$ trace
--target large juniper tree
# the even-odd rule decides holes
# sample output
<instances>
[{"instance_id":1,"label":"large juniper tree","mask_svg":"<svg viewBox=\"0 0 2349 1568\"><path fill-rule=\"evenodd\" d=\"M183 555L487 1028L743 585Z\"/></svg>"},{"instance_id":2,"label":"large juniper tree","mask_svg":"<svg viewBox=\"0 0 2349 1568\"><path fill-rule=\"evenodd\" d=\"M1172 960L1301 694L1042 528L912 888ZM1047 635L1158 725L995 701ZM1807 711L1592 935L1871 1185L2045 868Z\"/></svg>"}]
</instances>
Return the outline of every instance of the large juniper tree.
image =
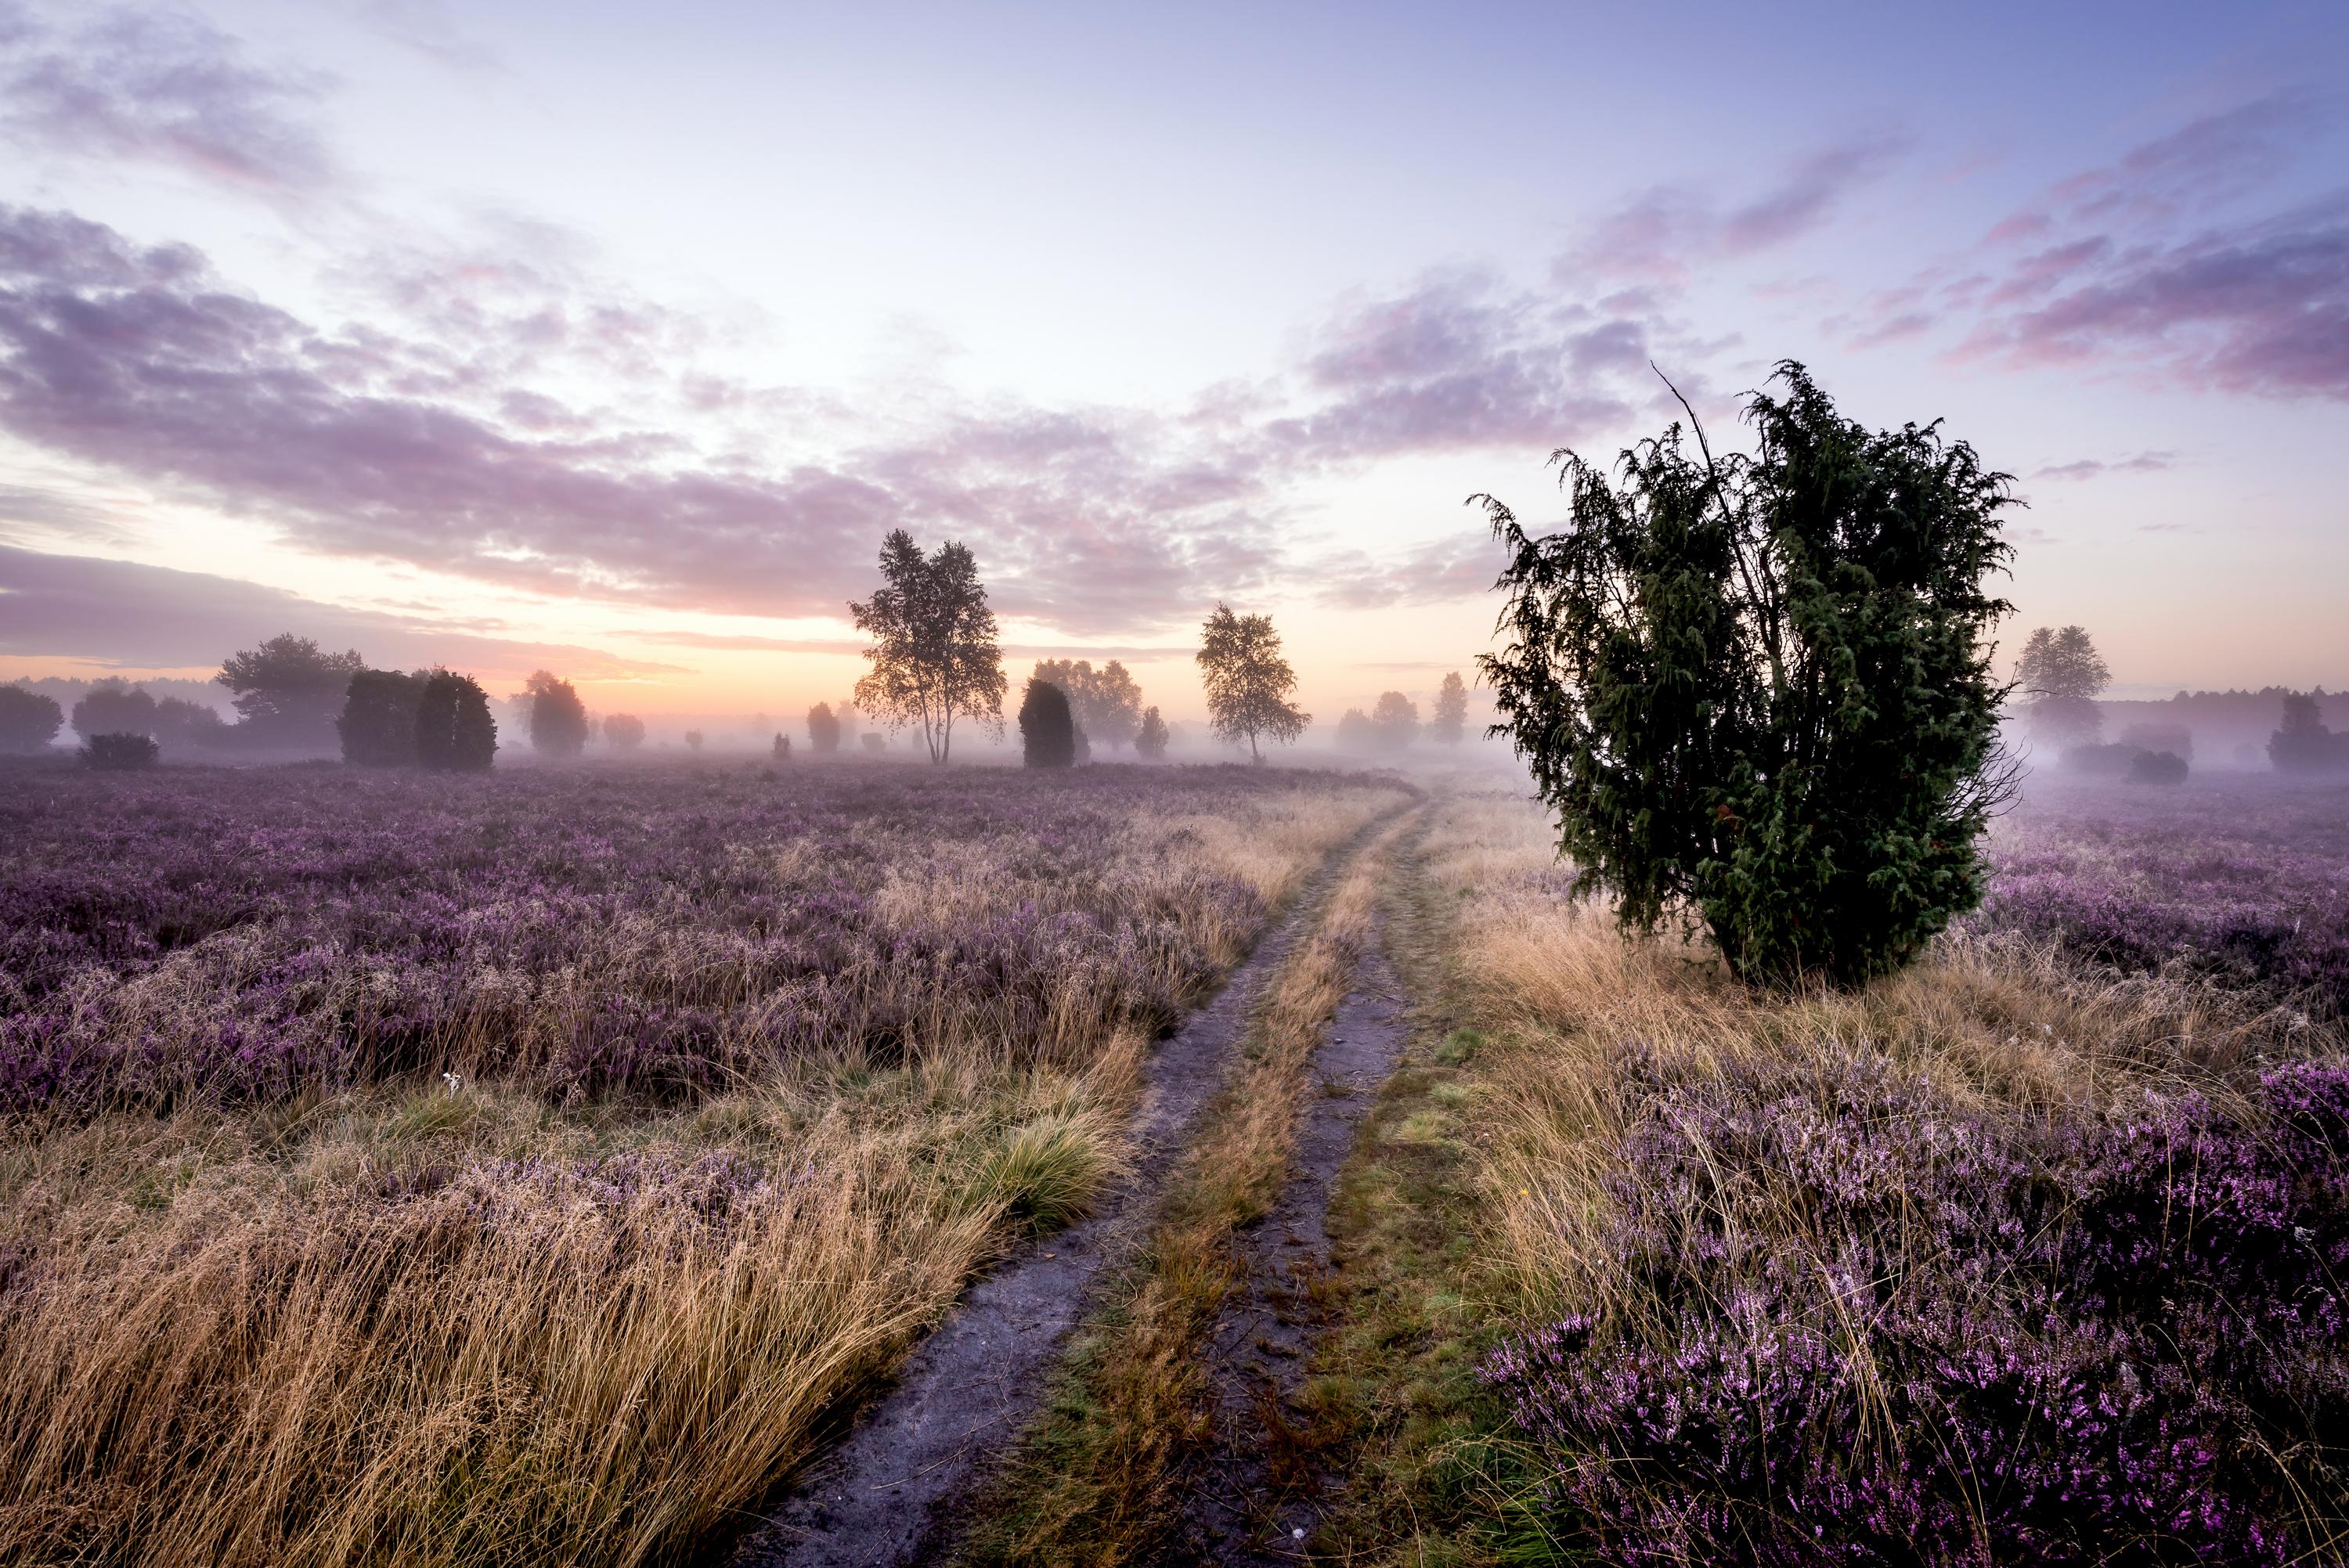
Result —
<instances>
[{"instance_id":1,"label":"large juniper tree","mask_svg":"<svg viewBox=\"0 0 2349 1568\"><path fill-rule=\"evenodd\" d=\"M887 535L879 556L885 583L864 603L849 604L855 624L874 640L865 653L872 669L855 686L855 705L893 727L918 724L934 763L948 761L953 727L958 717L970 717L1000 731L1006 686L995 618L970 551L959 542L948 542L929 556L901 529Z\"/></svg>"},{"instance_id":2,"label":"large juniper tree","mask_svg":"<svg viewBox=\"0 0 2349 1568\"><path fill-rule=\"evenodd\" d=\"M1932 425L1874 433L1843 418L1798 363L1777 366L1785 395L1751 394L1745 413L1759 439L1753 456L1713 456L1692 416L1694 456L1679 424L1622 453L1611 474L1564 449L1554 455L1572 512L1561 532L1533 538L1499 500L1478 496L1512 559L1496 585L1506 593L1501 652L1480 658L1508 733L1559 819L1561 851L1579 867L1578 892L1610 892L1625 924L1645 930L1676 919L1708 930L1733 971L1745 977L1858 979L1898 966L1981 895L1984 872L1974 841L2007 787L1994 752L1997 711L2007 692L1992 676L1990 634L2008 606L1985 588L2011 553L1997 527L2012 482Z\"/></svg>"}]
</instances>

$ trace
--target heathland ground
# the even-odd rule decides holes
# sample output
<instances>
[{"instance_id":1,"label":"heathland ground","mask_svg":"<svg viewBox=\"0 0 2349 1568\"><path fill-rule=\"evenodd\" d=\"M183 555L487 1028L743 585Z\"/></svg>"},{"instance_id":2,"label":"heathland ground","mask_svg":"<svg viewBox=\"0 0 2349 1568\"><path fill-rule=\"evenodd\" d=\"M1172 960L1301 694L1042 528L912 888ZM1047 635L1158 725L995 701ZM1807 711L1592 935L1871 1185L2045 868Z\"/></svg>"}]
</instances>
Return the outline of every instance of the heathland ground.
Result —
<instances>
[{"instance_id":1,"label":"heathland ground","mask_svg":"<svg viewBox=\"0 0 2349 1568\"><path fill-rule=\"evenodd\" d=\"M797 769L713 762L355 780L332 769L180 770L96 779L28 767L3 776L0 1050L0 1561L133 1563L692 1561L763 1539L775 1560L823 1561L821 1510L781 1542L757 1528L978 1275L1052 1252L1082 1214L1118 1217L1027 1424L940 1505L924 1551L972 1562L2319 1562L2341 1550L2349 1457L2349 1047L2342 1034L2349 851L2342 789L2253 780L2035 796L1995 830L1992 898L1911 970L1854 991L1740 988L1698 946L1625 936L1570 888L1542 816L1501 776L1094 767L1064 776L866 765ZM1271 929L1284 940L1234 995L1245 1013L1171 1142L1136 1143L1157 1101L1154 1047Z\"/></svg>"}]
</instances>

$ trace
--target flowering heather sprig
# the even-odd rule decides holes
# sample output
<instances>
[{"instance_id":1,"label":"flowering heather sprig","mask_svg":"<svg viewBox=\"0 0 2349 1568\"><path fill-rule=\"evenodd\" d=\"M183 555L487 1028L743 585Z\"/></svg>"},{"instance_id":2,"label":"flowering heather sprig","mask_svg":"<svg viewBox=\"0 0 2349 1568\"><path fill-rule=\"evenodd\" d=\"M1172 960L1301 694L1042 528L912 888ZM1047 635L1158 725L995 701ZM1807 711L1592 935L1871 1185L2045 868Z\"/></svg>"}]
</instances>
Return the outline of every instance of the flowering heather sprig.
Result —
<instances>
[{"instance_id":1,"label":"flowering heather sprig","mask_svg":"<svg viewBox=\"0 0 2349 1568\"><path fill-rule=\"evenodd\" d=\"M2194 1096L2147 1101L2099 1122L2057 1127L1956 1106L1874 1061L1830 1071L1746 1068L1681 1085L1643 1057L1623 1075L1635 1114L1608 1189L1616 1212L1605 1241L1641 1321L1570 1317L1515 1337L1484 1368L1549 1466L1551 1503L1604 1560L1619 1563L2123 1563L2299 1562L2349 1519L2349 1067L2276 1066L2247 1088L2248 1110Z\"/></svg>"},{"instance_id":2,"label":"flowering heather sprig","mask_svg":"<svg viewBox=\"0 0 2349 1568\"><path fill-rule=\"evenodd\" d=\"M31 769L0 771L0 1113L166 1105L189 1096L264 1101L305 1087L442 1069L533 1075L552 1092L690 1094L808 1050L858 1050L879 1057L946 1045L1041 1054L1117 1026L1163 1026L1218 959L1210 944L1247 935L1267 913L1253 887L1204 870L1175 843L1134 843L1130 824L1149 812L1233 816L1332 786L1325 777L1240 769L1093 769L1080 779L1042 781L1012 770L807 769L778 781L753 771L646 768L513 771L467 779L309 769L227 770L82 779L68 791Z\"/></svg>"}]
</instances>

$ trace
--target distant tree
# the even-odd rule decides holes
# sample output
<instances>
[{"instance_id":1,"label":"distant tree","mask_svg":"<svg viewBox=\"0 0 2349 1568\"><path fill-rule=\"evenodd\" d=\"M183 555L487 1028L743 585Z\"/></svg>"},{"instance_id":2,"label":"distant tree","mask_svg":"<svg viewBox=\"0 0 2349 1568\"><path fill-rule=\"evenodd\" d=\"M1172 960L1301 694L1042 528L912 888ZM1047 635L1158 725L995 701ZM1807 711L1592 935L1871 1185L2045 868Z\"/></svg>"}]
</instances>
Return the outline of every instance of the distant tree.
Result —
<instances>
[{"instance_id":1,"label":"distant tree","mask_svg":"<svg viewBox=\"0 0 2349 1568\"><path fill-rule=\"evenodd\" d=\"M819 702L807 712L806 724L812 749L820 755L836 753L840 747L842 736L842 722L828 703Z\"/></svg>"},{"instance_id":2,"label":"distant tree","mask_svg":"<svg viewBox=\"0 0 2349 1568\"><path fill-rule=\"evenodd\" d=\"M529 733L533 750L555 757L575 757L585 749L589 733L586 711L572 683L542 669L533 673L526 681Z\"/></svg>"},{"instance_id":3,"label":"distant tree","mask_svg":"<svg viewBox=\"0 0 2349 1568\"><path fill-rule=\"evenodd\" d=\"M616 750L630 751L641 746L645 738L646 727L640 717L624 713L608 714L602 721L602 733L605 744Z\"/></svg>"},{"instance_id":4,"label":"distant tree","mask_svg":"<svg viewBox=\"0 0 2349 1568\"><path fill-rule=\"evenodd\" d=\"M1407 748L1418 738L1422 726L1416 705L1404 693L1390 690L1380 696L1371 716L1379 746L1383 749L1399 751Z\"/></svg>"},{"instance_id":5,"label":"distant tree","mask_svg":"<svg viewBox=\"0 0 2349 1568\"><path fill-rule=\"evenodd\" d=\"M1430 726L1430 738L1440 744L1455 747L1464 737L1466 705L1466 686L1457 671L1445 675L1434 703L1433 721Z\"/></svg>"},{"instance_id":6,"label":"distant tree","mask_svg":"<svg viewBox=\"0 0 2349 1568\"><path fill-rule=\"evenodd\" d=\"M790 761L792 753L792 743L788 737L779 731L774 733L771 745L771 755L777 761Z\"/></svg>"},{"instance_id":7,"label":"distant tree","mask_svg":"<svg viewBox=\"0 0 2349 1568\"><path fill-rule=\"evenodd\" d=\"M157 701L152 735L166 750L218 746L226 742L228 727L217 711L205 704L173 696L166 696Z\"/></svg>"},{"instance_id":8,"label":"distant tree","mask_svg":"<svg viewBox=\"0 0 2349 1568\"><path fill-rule=\"evenodd\" d=\"M417 761L424 768L439 770L489 770L492 766L497 745L495 726L486 692L473 678L441 668L427 675L418 698L415 751Z\"/></svg>"},{"instance_id":9,"label":"distant tree","mask_svg":"<svg viewBox=\"0 0 2349 1568\"><path fill-rule=\"evenodd\" d=\"M1280 651L1281 640L1268 614L1238 615L1220 603L1203 628L1203 645L1195 655L1202 669L1213 730L1228 743L1248 742L1253 761L1262 762L1259 738L1281 743L1293 743L1310 723L1310 717L1288 700L1296 685L1295 674Z\"/></svg>"},{"instance_id":10,"label":"distant tree","mask_svg":"<svg viewBox=\"0 0 2349 1568\"><path fill-rule=\"evenodd\" d=\"M2025 696L2025 712L2033 733L2055 744L2093 744L2102 733L2102 715L2094 698L2110 684L2110 673L2084 627L2071 625L2056 630L2042 627L2033 631L2016 662L2015 676Z\"/></svg>"},{"instance_id":11,"label":"distant tree","mask_svg":"<svg viewBox=\"0 0 2349 1568\"><path fill-rule=\"evenodd\" d=\"M408 767L419 764L419 719L429 676L424 671L412 672L362 670L349 679L343 711L336 721L344 762L353 766Z\"/></svg>"},{"instance_id":12,"label":"distant tree","mask_svg":"<svg viewBox=\"0 0 2349 1568\"><path fill-rule=\"evenodd\" d=\"M683 739L688 749L698 753L703 748L705 738L703 732L697 728L684 731Z\"/></svg>"},{"instance_id":13,"label":"distant tree","mask_svg":"<svg viewBox=\"0 0 2349 1568\"><path fill-rule=\"evenodd\" d=\"M160 750L156 741L145 734L127 733L93 733L77 753L84 766L101 770L137 770L154 767Z\"/></svg>"},{"instance_id":14,"label":"distant tree","mask_svg":"<svg viewBox=\"0 0 2349 1568\"><path fill-rule=\"evenodd\" d=\"M1134 742L1137 754L1145 759L1154 761L1163 759L1168 748L1169 732L1157 706L1153 705L1144 711Z\"/></svg>"},{"instance_id":15,"label":"distant tree","mask_svg":"<svg viewBox=\"0 0 2349 1568\"><path fill-rule=\"evenodd\" d=\"M996 621L968 549L950 541L929 557L901 528L887 535L879 556L885 583L864 603L849 604L855 624L874 640L865 653L872 669L856 686L854 701L869 714L895 727L918 724L934 764L949 760L953 727L957 717L968 717L1000 733L1002 698L1006 688Z\"/></svg>"},{"instance_id":16,"label":"distant tree","mask_svg":"<svg viewBox=\"0 0 2349 1568\"><path fill-rule=\"evenodd\" d=\"M87 738L101 735L133 734L152 737L156 729L157 702L149 693L119 677L109 677L95 682L71 709L72 724L77 733Z\"/></svg>"},{"instance_id":17,"label":"distant tree","mask_svg":"<svg viewBox=\"0 0 2349 1568\"><path fill-rule=\"evenodd\" d=\"M2189 776L2189 765L2186 759L2173 752L2137 750L2131 760L2128 776L2133 782L2168 785L2183 783Z\"/></svg>"},{"instance_id":18,"label":"distant tree","mask_svg":"<svg viewBox=\"0 0 2349 1568\"><path fill-rule=\"evenodd\" d=\"M0 686L0 752L32 755L47 749L65 723L65 714L55 699L16 684Z\"/></svg>"},{"instance_id":19,"label":"distant tree","mask_svg":"<svg viewBox=\"0 0 2349 1568\"><path fill-rule=\"evenodd\" d=\"M1054 683L1032 676L1027 684L1017 719L1022 740L1024 765L1030 768L1066 769L1074 765L1076 728L1071 705L1064 692Z\"/></svg>"},{"instance_id":20,"label":"distant tree","mask_svg":"<svg viewBox=\"0 0 2349 1568\"><path fill-rule=\"evenodd\" d=\"M1370 714L1360 707L1350 707L1343 712L1336 726L1336 744L1342 749L1352 751L1367 751L1375 749L1377 743L1377 730Z\"/></svg>"},{"instance_id":21,"label":"distant tree","mask_svg":"<svg viewBox=\"0 0 2349 1568\"><path fill-rule=\"evenodd\" d=\"M214 680L235 694L233 701L250 738L269 745L326 749L333 739L332 722L344 704L350 677L367 666L356 650L335 655L322 651L314 640L285 634L228 658Z\"/></svg>"},{"instance_id":22,"label":"distant tree","mask_svg":"<svg viewBox=\"0 0 2349 1568\"><path fill-rule=\"evenodd\" d=\"M2336 734L2320 720L2320 705L2313 696L2294 693L2282 698L2282 725L2271 735L2267 749L2272 766L2278 770L2292 772L2324 772L2349 768L2349 734Z\"/></svg>"},{"instance_id":23,"label":"distant tree","mask_svg":"<svg viewBox=\"0 0 2349 1568\"><path fill-rule=\"evenodd\" d=\"M880 755L886 751L887 738L883 733L867 731L862 734L860 738L861 744L864 751L872 755Z\"/></svg>"},{"instance_id":24,"label":"distant tree","mask_svg":"<svg viewBox=\"0 0 2349 1568\"><path fill-rule=\"evenodd\" d=\"M1116 749L1131 742L1139 728L1141 710L1141 690L1121 662L1112 659L1096 672L1088 660L1039 660L1031 676L1058 686L1069 700L1076 724L1091 737Z\"/></svg>"},{"instance_id":25,"label":"distant tree","mask_svg":"<svg viewBox=\"0 0 2349 1568\"><path fill-rule=\"evenodd\" d=\"M1572 519L1561 532L1536 539L1499 500L1479 496L1508 552L1501 651L1479 658L1503 721L1559 821L1561 851L1577 865L1576 897L1609 892L1626 926L1702 923L1736 975L1772 980L1811 975L1850 983L1902 965L1982 893L1987 873L1975 840L2013 786L1996 754L1997 712L2008 694L1991 670L1990 634L2008 606L1984 591L2011 553L1997 527L2012 482L1930 425L1873 434L1842 417L1798 363L1780 363L1785 397L1748 394L1758 451L1717 460L1691 414L1698 457L1685 450L1680 425L1622 453L1611 477L1568 449L1556 454Z\"/></svg>"}]
</instances>

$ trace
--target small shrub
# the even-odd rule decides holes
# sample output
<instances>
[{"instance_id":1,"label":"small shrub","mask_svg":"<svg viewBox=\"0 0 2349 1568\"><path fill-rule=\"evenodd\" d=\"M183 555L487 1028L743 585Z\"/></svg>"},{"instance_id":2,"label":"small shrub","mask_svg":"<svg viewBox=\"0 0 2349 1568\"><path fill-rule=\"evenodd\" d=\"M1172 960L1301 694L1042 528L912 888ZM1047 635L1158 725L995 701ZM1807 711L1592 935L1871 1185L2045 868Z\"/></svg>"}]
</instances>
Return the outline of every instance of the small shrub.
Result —
<instances>
[{"instance_id":1,"label":"small shrub","mask_svg":"<svg viewBox=\"0 0 2349 1568\"><path fill-rule=\"evenodd\" d=\"M683 738L688 749L698 753L703 748L705 739L704 733L697 729L689 729L684 732Z\"/></svg>"},{"instance_id":2,"label":"small shrub","mask_svg":"<svg viewBox=\"0 0 2349 1568\"><path fill-rule=\"evenodd\" d=\"M792 742L789 738L780 732L776 732L773 737L771 750L775 760L787 762L791 759L792 753Z\"/></svg>"},{"instance_id":3,"label":"small shrub","mask_svg":"<svg viewBox=\"0 0 2349 1568\"><path fill-rule=\"evenodd\" d=\"M2065 771L2085 777L2116 779L2127 776L2139 752L2137 748L2125 744L2109 743L2072 747L2062 752L2062 766Z\"/></svg>"},{"instance_id":4,"label":"small shrub","mask_svg":"<svg viewBox=\"0 0 2349 1568\"><path fill-rule=\"evenodd\" d=\"M1070 702L1061 688L1046 680L1032 678L1028 682L1018 718L1022 742L1024 765L1030 768L1062 769L1072 767L1076 759L1076 731Z\"/></svg>"},{"instance_id":5,"label":"small shrub","mask_svg":"<svg viewBox=\"0 0 2349 1568\"><path fill-rule=\"evenodd\" d=\"M605 717L601 722L601 731L605 743L615 750L632 751L640 747L645 739L646 727L641 718L631 715L616 713Z\"/></svg>"},{"instance_id":6,"label":"small shrub","mask_svg":"<svg viewBox=\"0 0 2349 1568\"><path fill-rule=\"evenodd\" d=\"M78 754L84 766L101 770L137 770L154 767L160 756L160 746L151 737L132 733L103 733L91 736Z\"/></svg>"},{"instance_id":7,"label":"small shrub","mask_svg":"<svg viewBox=\"0 0 2349 1568\"><path fill-rule=\"evenodd\" d=\"M863 749L869 755L880 755L885 752L887 742L886 737L879 732L864 732L859 738Z\"/></svg>"},{"instance_id":8,"label":"small shrub","mask_svg":"<svg viewBox=\"0 0 2349 1568\"><path fill-rule=\"evenodd\" d=\"M2131 761L2127 774L2132 782L2168 785L2182 784L2189 776L2189 764L2185 758L2169 751L2139 751Z\"/></svg>"}]
</instances>

